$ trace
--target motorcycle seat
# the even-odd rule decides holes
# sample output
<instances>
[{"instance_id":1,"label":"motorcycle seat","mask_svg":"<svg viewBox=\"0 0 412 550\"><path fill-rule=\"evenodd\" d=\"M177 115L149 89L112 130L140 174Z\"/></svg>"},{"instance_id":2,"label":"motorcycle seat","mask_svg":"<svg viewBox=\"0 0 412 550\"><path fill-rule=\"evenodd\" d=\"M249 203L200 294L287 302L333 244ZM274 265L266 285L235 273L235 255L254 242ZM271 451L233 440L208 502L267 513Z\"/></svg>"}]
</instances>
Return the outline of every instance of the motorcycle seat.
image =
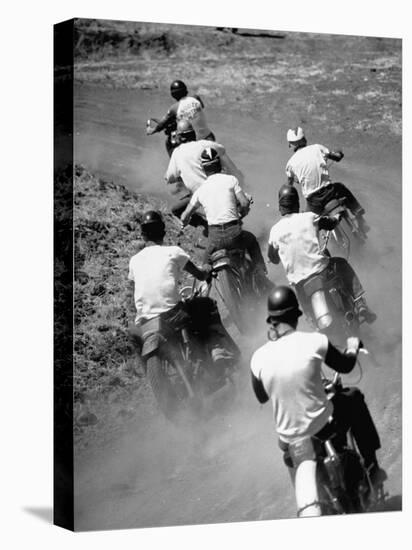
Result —
<instances>
[{"instance_id":1,"label":"motorcycle seat","mask_svg":"<svg viewBox=\"0 0 412 550\"><path fill-rule=\"evenodd\" d=\"M319 273L314 274L309 277L303 284L303 288L305 293L308 297L312 296L316 291L320 290L324 290L326 291L332 288L342 288L342 283L341 279L334 269L332 269L330 265L328 267Z\"/></svg>"},{"instance_id":2,"label":"motorcycle seat","mask_svg":"<svg viewBox=\"0 0 412 550\"><path fill-rule=\"evenodd\" d=\"M235 256L241 256L244 254L244 250L238 249L221 249L211 254L210 259L211 263L213 264L213 263L221 260L224 258L229 258Z\"/></svg>"},{"instance_id":3,"label":"motorcycle seat","mask_svg":"<svg viewBox=\"0 0 412 550\"><path fill-rule=\"evenodd\" d=\"M310 276L303 284L304 293L309 297L313 295L316 291L321 290L325 288L325 282L324 271L320 272Z\"/></svg>"},{"instance_id":4,"label":"motorcycle seat","mask_svg":"<svg viewBox=\"0 0 412 550\"><path fill-rule=\"evenodd\" d=\"M328 215L331 212L337 208L343 208L345 203L345 198L342 198L338 199L333 199L326 204L324 208L323 213L324 215Z\"/></svg>"}]
</instances>

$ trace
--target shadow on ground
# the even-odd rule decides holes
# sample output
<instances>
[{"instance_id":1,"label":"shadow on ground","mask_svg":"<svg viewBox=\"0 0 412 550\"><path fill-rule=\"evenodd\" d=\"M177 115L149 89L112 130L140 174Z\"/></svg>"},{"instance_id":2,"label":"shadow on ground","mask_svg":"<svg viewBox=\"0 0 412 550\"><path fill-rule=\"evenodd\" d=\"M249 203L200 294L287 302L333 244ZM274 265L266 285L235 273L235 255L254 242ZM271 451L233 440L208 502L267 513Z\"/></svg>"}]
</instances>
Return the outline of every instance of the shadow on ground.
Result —
<instances>
[{"instance_id":1,"label":"shadow on ground","mask_svg":"<svg viewBox=\"0 0 412 550\"><path fill-rule=\"evenodd\" d=\"M239 32L237 28L218 27L217 30L225 32L232 32L230 33L235 34L238 36L248 37L261 38L268 38L283 39L287 36L284 34L277 34L265 32L253 32L255 33L247 32Z\"/></svg>"},{"instance_id":2,"label":"shadow on ground","mask_svg":"<svg viewBox=\"0 0 412 550\"><path fill-rule=\"evenodd\" d=\"M385 502L375 511L380 512L386 512L401 511L402 509L402 495L395 495L385 499Z\"/></svg>"},{"instance_id":3,"label":"shadow on ground","mask_svg":"<svg viewBox=\"0 0 412 550\"><path fill-rule=\"evenodd\" d=\"M53 509L50 507L26 507L22 509L27 513L32 515L50 524L54 523L53 522Z\"/></svg>"}]
</instances>

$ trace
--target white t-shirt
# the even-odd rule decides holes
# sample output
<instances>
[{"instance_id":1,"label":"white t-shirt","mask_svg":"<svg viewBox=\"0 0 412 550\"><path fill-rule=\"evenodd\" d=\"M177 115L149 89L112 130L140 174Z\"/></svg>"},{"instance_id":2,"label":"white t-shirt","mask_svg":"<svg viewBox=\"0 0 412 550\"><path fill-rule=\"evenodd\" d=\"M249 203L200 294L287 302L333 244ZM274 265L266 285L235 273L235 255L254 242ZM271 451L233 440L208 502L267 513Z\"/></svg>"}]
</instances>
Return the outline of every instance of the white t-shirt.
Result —
<instances>
[{"instance_id":1,"label":"white t-shirt","mask_svg":"<svg viewBox=\"0 0 412 550\"><path fill-rule=\"evenodd\" d=\"M179 177L182 179L185 186L192 193L203 184L207 177L201 163L201 154L205 148L213 148L218 152L219 156L224 155L225 149L223 145L212 141L202 139L200 140L181 144L173 151L165 177L167 181L174 180Z\"/></svg>"},{"instance_id":2,"label":"white t-shirt","mask_svg":"<svg viewBox=\"0 0 412 550\"><path fill-rule=\"evenodd\" d=\"M286 166L286 176L294 178L295 183L301 184L303 196L306 198L310 195L331 182L327 165L327 159L326 155L330 152L325 146L318 144L313 144L297 150L289 160Z\"/></svg>"},{"instance_id":3,"label":"white t-shirt","mask_svg":"<svg viewBox=\"0 0 412 550\"><path fill-rule=\"evenodd\" d=\"M272 401L273 411L277 432L281 440L291 443L305 436L312 436L325 426L333 411L333 404L328 400L322 384L321 375L321 366L328 348L328 338L320 333L307 333L299 331L294 331L274 341L270 341L258 349L253 355L251 361L251 369L255 377L261 380L267 394Z\"/></svg>"},{"instance_id":4,"label":"white t-shirt","mask_svg":"<svg viewBox=\"0 0 412 550\"><path fill-rule=\"evenodd\" d=\"M193 195L190 202L190 206L202 206L205 212L208 225L222 224L239 219L238 204L236 195L242 190L236 177L231 175L220 173L216 173L208 177L203 184Z\"/></svg>"},{"instance_id":5,"label":"white t-shirt","mask_svg":"<svg viewBox=\"0 0 412 550\"><path fill-rule=\"evenodd\" d=\"M319 243L319 231L315 221L319 216L311 212L305 212L303 213L294 213L285 215L272 227L269 237L269 243L278 253L289 282L295 284L305 279L311 275L320 272L327 267L329 261L327 256L321 251Z\"/></svg>"},{"instance_id":6,"label":"white t-shirt","mask_svg":"<svg viewBox=\"0 0 412 550\"><path fill-rule=\"evenodd\" d=\"M200 101L196 98L189 96L179 100L176 117L177 121L184 119L190 121L196 133L196 139L205 139L211 132L207 124L204 110Z\"/></svg>"},{"instance_id":7,"label":"white t-shirt","mask_svg":"<svg viewBox=\"0 0 412 550\"><path fill-rule=\"evenodd\" d=\"M129 264L129 273L128 278L134 282L134 297L137 314L135 320L136 324L143 318L150 319L173 308L180 300L178 289L178 282L184 267L190 258L188 254L178 246L153 245L145 248L132 257Z\"/></svg>"}]
</instances>

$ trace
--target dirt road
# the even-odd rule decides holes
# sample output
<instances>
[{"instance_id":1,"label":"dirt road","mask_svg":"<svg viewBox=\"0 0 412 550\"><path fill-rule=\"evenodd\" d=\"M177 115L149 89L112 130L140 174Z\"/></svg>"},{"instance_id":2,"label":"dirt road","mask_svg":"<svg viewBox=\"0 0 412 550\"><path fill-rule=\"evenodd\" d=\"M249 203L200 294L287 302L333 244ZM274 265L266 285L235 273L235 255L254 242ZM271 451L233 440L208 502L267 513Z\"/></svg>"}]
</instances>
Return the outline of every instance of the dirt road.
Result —
<instances>
[{"instance_id":1,"label":"dirt road","mask_svg":"<svg viewBox=\"0 0 412 550\"><path fill-rule=\"evenodd\" d=\"M241 343L245 358L244 373L239 383L239 397L231 409L214 418L204 428L190 424L178 429L152 411L137 420L134 429L121 439L83 451L76 456L76 528L80 530L270 519L294 516L294 501L287 473L276 445L269 406L259 407L248 386L247 361L251 351L266 340L263 333L259 341L251 342L244 339ZM308 133L309 141L344 147L345 160L332 168L334 180L345 182L354 190L367 211L367 218L372 228L363 256L352 261L366 289L369 302L378 315L378 322L364 330L364 344L374 352L374 359L362 360L363 376L359 385L365 393L382 438L381 463L388 473L389 509L400 509L401 494L401 148L383 146L381 142L345 143L328 143L328 135L312 136ZM159 116L165 109L164 97L144 91L111 90L82 86L76 90L76 115L75 158L97 175L108 177L133 189L168 198L163 176L167 163L162 136L145 137L145 122L148 116ZM278 218L276 207L276 192L284 180L284 166L290 154L284 140L289 121L277 126L260 114L252 117L237 110L220 111L209 108L208 119L217 137L246 176L247 188L254 196L255 204L246 224L265 244L269 229ZM279 283L285 280L281 269L271 266L270 276ZM349 378L356 383L358 371Z\"/></svg>"}]
</instances>

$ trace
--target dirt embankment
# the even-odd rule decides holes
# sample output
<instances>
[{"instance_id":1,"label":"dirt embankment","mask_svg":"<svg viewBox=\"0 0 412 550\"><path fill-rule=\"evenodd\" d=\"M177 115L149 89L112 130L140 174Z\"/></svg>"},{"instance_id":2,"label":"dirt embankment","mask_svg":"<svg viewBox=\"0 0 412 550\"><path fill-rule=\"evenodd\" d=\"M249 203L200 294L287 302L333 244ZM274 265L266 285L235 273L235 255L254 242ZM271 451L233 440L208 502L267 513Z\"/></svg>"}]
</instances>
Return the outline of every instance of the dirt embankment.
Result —
<instances>
[{"instance_id":1,"label":"dirt embankment","mask_svg":"<svg viewBox=\"0 0 412 550\"><path fill-rule=\"evenodd\" d=\"M140 222L142 213L149 209L158 209L164 213L167 231L166 244L180 242L195 260L199 253L194 244L191 228L178 237L178 228L171 215L166 212L166 205L155 198L134 193L122 186L109 181L98 179L78 165L75 170L74 203L75 255L74 310L75 336L74 358L76 371L74 376L75 428L80 443L86 425L97 422L107 438L110 428L109 411L114 424L120 424L137 413L136 408L123 405L130 402L131 393L138 392L139 398L134 404L145 405L152 397L140 392L141 385L145 383L137 351L128 337L128 327L134 316L134 307L132 286L127 279L129 259L138 252L141 245Z\"/></svg>"}]
</instances>

